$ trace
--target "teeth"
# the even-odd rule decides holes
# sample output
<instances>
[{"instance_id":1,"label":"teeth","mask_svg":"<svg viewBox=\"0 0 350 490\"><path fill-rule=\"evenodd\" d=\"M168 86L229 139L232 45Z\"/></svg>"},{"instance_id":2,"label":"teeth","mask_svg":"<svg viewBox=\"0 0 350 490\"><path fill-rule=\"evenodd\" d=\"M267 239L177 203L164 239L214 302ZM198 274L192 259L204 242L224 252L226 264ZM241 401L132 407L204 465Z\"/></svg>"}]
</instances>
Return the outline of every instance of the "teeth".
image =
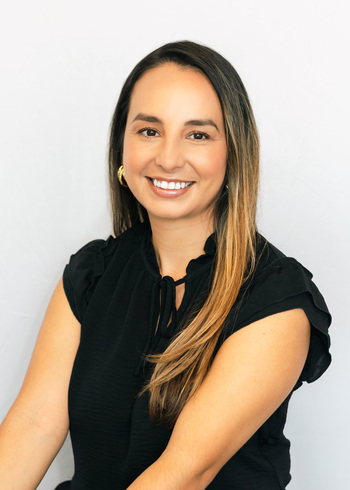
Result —
<instances>
[{"instance_id":1,"label":"teeth","mask_svg":"<svg viewBox=\"0 0 350 490\"><path fill-rule=\"evenodd\" d=\"M156 179L151 179L154 186L164 189L170 189L168 190L179 189L183 189L191 185L193 183L191 182L175 182L159 181Z\"/></svg>"}]
</instances>

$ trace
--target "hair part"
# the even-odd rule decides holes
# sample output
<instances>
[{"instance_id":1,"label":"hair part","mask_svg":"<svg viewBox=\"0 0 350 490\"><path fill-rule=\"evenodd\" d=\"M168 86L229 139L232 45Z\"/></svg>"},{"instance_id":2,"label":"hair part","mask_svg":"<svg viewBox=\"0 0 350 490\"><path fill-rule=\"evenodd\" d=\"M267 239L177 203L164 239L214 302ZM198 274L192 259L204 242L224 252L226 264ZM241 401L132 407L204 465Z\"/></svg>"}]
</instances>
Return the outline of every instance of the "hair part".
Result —
<instances>
[{"instance_id":1,"label":"hair part","mask_svg":"<svg viewBox=\"0 0 350 490\"><path fill-rule=\"evenodd\" d=\"M117 236L130 227L148 219L146 210L136 199L128 188L120 186L117 177L117 171L122 162L124 133L133 89L137 81L149 70L166 63L172 63L199 71L209 80L217 94L222 108L227 146L227 163L224 184L214 210L215 238L217 247L213 277L209 294L201 309L188 317L180 332L173 340L163 354L148 357L155 365L151 379L142 392L150 391L150 414L152 418L171 427L185 404L201 384L211 365L217 344L228 316L236 300L242 284L251 274L255 266L256 213L259 173L259 139L254 117L246 90L238 74L229 62L211 48L188 41L168 43L155 50L138 63L128 77L122 89L112 121L109 152L109 174L114 230Z\"/></svg>"}]
</instances>

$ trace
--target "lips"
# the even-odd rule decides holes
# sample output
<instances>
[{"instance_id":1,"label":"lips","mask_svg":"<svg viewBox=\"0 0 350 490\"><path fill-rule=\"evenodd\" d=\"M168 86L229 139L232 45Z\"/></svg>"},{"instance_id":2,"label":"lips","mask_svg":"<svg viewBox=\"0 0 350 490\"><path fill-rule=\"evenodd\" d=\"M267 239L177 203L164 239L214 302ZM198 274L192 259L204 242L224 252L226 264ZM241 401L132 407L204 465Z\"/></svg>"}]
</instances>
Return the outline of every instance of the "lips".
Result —
<instances>
[{"instance_id":1,"label":"lips","mask_svg":"<svg viewBox=\"0 0 350 490\"><path fill-rule=\"evenodd\" d=\"M154 179L150 178L150 180L154 186L165 190L175 190L184 189L188 187L193 184L193 181L169 181Z\"/></svg>"}]
</instances>

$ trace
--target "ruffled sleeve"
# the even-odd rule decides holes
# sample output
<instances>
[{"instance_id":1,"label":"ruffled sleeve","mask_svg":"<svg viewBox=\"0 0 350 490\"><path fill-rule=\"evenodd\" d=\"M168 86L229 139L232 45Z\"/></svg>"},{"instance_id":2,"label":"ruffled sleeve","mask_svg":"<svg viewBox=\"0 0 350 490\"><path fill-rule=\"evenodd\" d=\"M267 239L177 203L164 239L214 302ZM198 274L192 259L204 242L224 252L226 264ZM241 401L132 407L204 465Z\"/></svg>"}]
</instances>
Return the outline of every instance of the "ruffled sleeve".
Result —
<instances>
[{"instance_id":1,"label":"ruffled sleeve","mask_svg":"<svg viewBox=\"0 0 350 490\"><path fill-rule=\"evenodd\" d=\"M311 338L308 356L297 386L303 381L312 382L319 378L328 367L331 361L331 356L329 352L330 342L328 331L331 321L331 317L323 297L312 280L312 274L293 258L284 257L279 251L280 257L276 258L276 249L270 247L270 256L267 260L263 260L255 275L244 289L231 313L228 323L228 333L231 334L249 324L273 314L297 308L303 309L311 323Z\"/></svg>"},{"instance_id":2,"label":"ruffled sleeve","mask_svg":"<svg viewBox=\"0 0 350 490\"><path fill-rule=\"evenodd\" d=\"M87 244L76 253L71 256L69 262L66 266L63 273L63 282L64 290L72 311L81 324L88 304L98 282L115 251L117 246L118 240L111 236L106 240L95 240Z\"/></svg>"}]
</instances>

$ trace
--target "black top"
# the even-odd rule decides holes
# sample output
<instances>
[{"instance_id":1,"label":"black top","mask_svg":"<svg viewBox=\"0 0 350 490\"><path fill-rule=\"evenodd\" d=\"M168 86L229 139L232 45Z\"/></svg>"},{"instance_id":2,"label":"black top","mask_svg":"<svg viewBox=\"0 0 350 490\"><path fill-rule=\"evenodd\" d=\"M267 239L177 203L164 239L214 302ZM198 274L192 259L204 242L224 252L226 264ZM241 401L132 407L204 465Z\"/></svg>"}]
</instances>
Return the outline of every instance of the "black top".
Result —
<instances>
[{"instance_id":1,"label":"black top","mask_svg":"<svg viewBox=\"0 0 350 490\"><path fill-rule=\"evenodd\" d=\"M170 276L161 277L151 240L151 231L147 223L128 230L120 237L93 241L72 256L63 274L64 289L73 312L81 324L81 338L72 373L69 390L70 431L75 463L75 473L71 483L71 489L123 490L162 454L170 437L170 431L150 420L148 414L148 395L137 396L150 374L151 366L144 361L144 355L163 351L179 328L180 320L190 308L203 302L208 294L216 249L213 235L205 243L205 254L189 262L184 280L185 292L179 310L175 309L175 283ZM231 334L254 321L275 313L301 307L306 313L312 326L311 343L306 363L296 388L305 380L309 382L316 380L327 368L330 362L328 329L331 319L322 296L311 280L312 275L293 258L288 258L259 236L259 259L255 274L248 284L243 287L228 320L218 346ZM283 434L289 397L239 451L225 465L207 488L214 490L245 490L252 489L267 490L284 489L290 479L289 442ZM159 329L155 328L159 316Z\"/></svg>"}]
</instances>

